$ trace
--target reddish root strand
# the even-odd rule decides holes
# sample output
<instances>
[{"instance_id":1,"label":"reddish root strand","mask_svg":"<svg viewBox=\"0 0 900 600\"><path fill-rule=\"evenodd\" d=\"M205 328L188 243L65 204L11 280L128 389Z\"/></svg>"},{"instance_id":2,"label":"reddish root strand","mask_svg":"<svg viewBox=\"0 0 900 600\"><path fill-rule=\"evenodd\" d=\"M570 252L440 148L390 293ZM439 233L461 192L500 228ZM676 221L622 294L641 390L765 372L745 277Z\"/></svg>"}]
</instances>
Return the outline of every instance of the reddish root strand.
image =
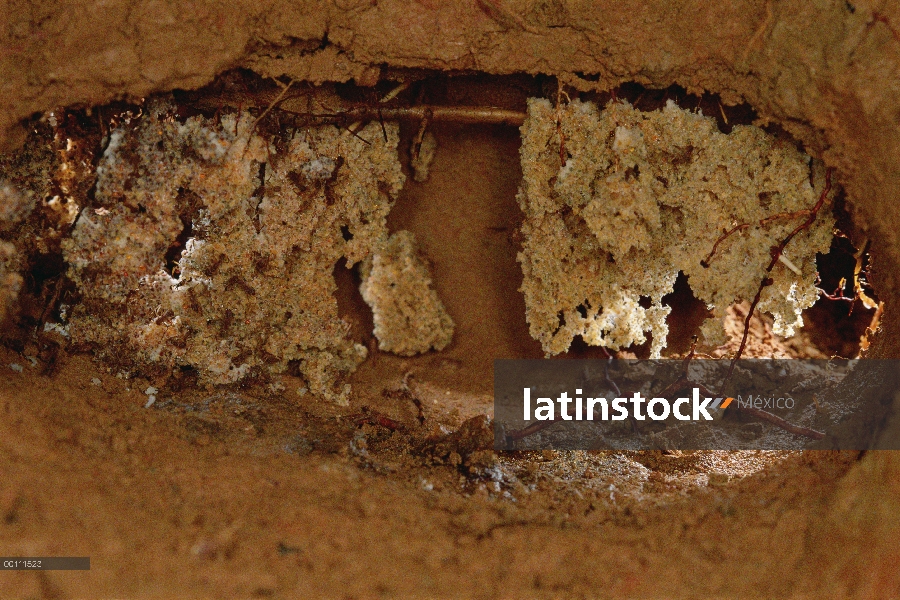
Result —
<instances>
[{"instance_id":1,"label":"reddish root strand","mask_svg":"<svg viewBox=\"0 0 900 600\"><path fill-rule=\"evenodd\" d=\"M790 232L779 244L771 249L771 258L761 282L745 319L742 339L737 352L731 363L727 374L720 388L724 390L730 380L737 362L744 352L749 334L749 326L757 305L760 301L763 290L773 282L769 275L786 247L794 237L802 231L809 228L815 220L831 189L831 178L834 168L828 167L825 174L825 185L817 202L812 209L808 211L807 219Z\"/></svg>"},{"instance_id":2,"label":"reddish root strand","mask_svg":"<svg viewBox=\"0 0 900 600\"><path fill-rule=\"evenodd\" d=\"M751 225L744 223L724 232L723 235L718 238L714 244L712 249L708 256L700 263L703 268L709 268L710 262L714 256L720 244L732 234L738 231L748 228Z\"/></svg>"}]
</instances>

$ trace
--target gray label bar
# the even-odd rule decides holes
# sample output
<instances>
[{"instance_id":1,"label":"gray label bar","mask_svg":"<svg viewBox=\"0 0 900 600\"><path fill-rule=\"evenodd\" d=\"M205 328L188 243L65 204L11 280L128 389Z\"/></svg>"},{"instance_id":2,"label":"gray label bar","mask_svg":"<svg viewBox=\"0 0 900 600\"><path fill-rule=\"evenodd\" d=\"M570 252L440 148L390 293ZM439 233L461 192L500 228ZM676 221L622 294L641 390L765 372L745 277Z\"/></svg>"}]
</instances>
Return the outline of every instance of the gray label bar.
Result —
<instances>
[{"instance_id":1,"label":"gray label bar","mask_svg":"<svg viewBox=\"0 0 900 600\"><path fill-rule=\"evenodd\" d=\"M0 557L0 570L90 570L90 557Z\"/></svg>"},{"instance_id":2,"label":"gray label bar","mask_svg":"<svg viewBox=\"0 0 900 600\"><path fill-rule=\"evenodd\" d=\"M784 360L742 359L733 364L728 360L496 360L494 367L495 450L703 450L900 449L900 360Z\"/></svg>"}]
</instances>

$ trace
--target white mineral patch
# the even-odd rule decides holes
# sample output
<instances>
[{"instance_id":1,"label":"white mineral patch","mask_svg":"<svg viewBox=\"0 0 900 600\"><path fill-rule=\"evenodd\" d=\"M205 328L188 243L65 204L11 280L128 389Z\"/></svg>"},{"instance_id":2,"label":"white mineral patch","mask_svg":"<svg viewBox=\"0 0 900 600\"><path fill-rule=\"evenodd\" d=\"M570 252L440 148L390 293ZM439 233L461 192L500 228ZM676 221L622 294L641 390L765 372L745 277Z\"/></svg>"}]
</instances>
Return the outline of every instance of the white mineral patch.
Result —
<instances>
[{"instance_id":1,"label":"white mineral patch","mask_svg":"<svg viewBox=\"0 0 900 600\"><path fill-rule=\"evenodd\" d=\"M332 158L325 156L321 156L304 164L301 168L301 171L307 179L320 181L329 179L332 175L336 167L336 163Z\"/></svg>"},{"instance_id":2,"label":"white mineral patch","mask_svg":"<svg viewBox=\"0 0 900 600\"><path fill-rule=\"evenodd\" d=\"M144 408L150 408L156 402L157 398L156 394L160 391L155 387L151 386L144 390L144 394L148 396L147 402L145 403Z\"/></svg>"}]
</instances>

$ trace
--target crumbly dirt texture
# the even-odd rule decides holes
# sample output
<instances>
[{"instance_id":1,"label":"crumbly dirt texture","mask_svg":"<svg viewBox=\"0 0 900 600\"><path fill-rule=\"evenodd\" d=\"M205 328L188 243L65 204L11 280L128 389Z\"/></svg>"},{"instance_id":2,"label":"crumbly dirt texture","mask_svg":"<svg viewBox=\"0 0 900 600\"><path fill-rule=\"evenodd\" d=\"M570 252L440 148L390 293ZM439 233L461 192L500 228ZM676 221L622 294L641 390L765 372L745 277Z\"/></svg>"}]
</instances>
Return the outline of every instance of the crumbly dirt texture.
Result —
<instances>
[{"instance_id":1,"label":"crumbly dirt texture","mask_svg":"<svg viewBox=\"0 0 900 600\"><path fill-rule=\"evenodd\" d=\"M364 262L361 269L362 281L360 289L363 298L372 309L375 336L378 340L380 350L394 353L404 357L432 350L443 350L452 340L454 324L433 288L431 278L426 265L419 256L413 234L407 231L399 231L393 235Z\"/></svg>"},{"instance_id":2,"label":"crumbly dirt texture","mask_svg":"<svg viewBox=\"0 0 900 600\"><path fill-rule=\"evenodd\" d=\"M523 289L531 332L549 355L565 352L577 334L589 344L616 350L646 341L646 332L652 333L651 358L657 358L666 346L668 309L661 299L673 291L678 272L685 273L694 295L714 312L702 328L707 344L717 347L726 341L723 326L724 310L736 302L753 300L771 257L770 249L801 223L818 198L809 169L810 158L754 126L736 126L728 136L719 131L713 118L681 109L671 100L659 111L641 112L626 103L612 102L603 110L579 100L553 107L548 100L530 100L529 115L522 129L523 184L519 201L526 218L522 229L525 240L520 260L524 274ZM801 312L817 302L815 253L829 251L833 221L826 207L811 226L799 234L785 251L790 267L782 261L771 273L772 284L764 288L758 308L775 316L775 332L790 337L802 323ZM707 263L709 253L723 233L743 223L752 226L723 241ZM640 306L642 296L650 299L650 307ZM773 222L761 223L774 215L785 215Z\"/></svg>"},{"instance_id":3,"label":"crumbly dirt texture","mask_svg":"<svg viewBox=\"0 0 900 600\"><path fill-rule=\"evenodd\" d=\"M350 268L387 240L386 216L404 179L396 157L397 125L371 125L354 136L333 127L307 129L286 137L276 149L254 131L255 118L246 113L228 115L215 122L197 116L180 123L172 117L173 106L153 105L136 127L127 125L109 132L109 142L97 168L96 205L83 211L70 237L63 244L64 256L83 299L74 310L68 325L73 342L95 344L102 360L128 358L136 369L171 370L183 367L197 368L201 383L224 384L239 381L255 370L281 374L295 361L311 391L346 405L350 386L336 382L366 357L366 348L348 338L349 325L339 318L332 271L341 257ZM178 258L171 272L165 272L166 252L175 245Z\"/></svg>"},{"instance_id":4,"label":"crumbly dirt texture","mask_svg":"<svg viewBox=\"0 0 900 600\"><path fill-rule=\"evenodd\" d=\"M762 455L473 455L489 404L493 357L540 357L545 352L527 331L515 232L523 219L514 199L521 181L519 132L506 127L433 125L439 146L426 183L407 182L388 218L388 231L411 230L430 260L434 287L456 325L454 342L442 352L401 358L375 350L347 381L354 385L349 408L266 390L243 380L224 393L111 376L52 332L2 351L0 388L0 555L91 555L91 572L2 573L0 596L20 598L109 597L700 597L891 598L899 595L900 459L897 453ZM510 0L463 2L408 1L134 2L111 0L102 9L80 2L13 2L0 6L0 144L15 152L1 160L16 190L37 190L34 215L0 236L16 250L14 270L23 276L19 307L30 335L54 297L61 265L52 262L90 190L77 184L99 159L100 137L81 145L53 135L50 113L64 106L95 110L110 102L205 86L224 70L245 68L286 81L376 83L416 70L557 76L572 89L606 93L629 81L651 88L718 93L725 110L746 101L759 125L778 125L803 143L805 152L835 168L858 241L871 240L871 281L886 304L867 356L900 358L900 152L900 87L900 7L890 2L646 1L575 3ZM371 320L354 279L338 265L338 314L350 324L352 337L373 347ZM527 108L463 90L448 76L454 104ZM791 352L755 318L750 341L764 352ZM418 129L400 129L400 148L408 148ZM297 376L283 375L288 391L306 384ZM145 410L151 383L160 390L155 405ZM670 323L669 348L676 346L678 324ZM726 331L740 331L740 321L726 321Z\"/></svg>"}]
</instances>

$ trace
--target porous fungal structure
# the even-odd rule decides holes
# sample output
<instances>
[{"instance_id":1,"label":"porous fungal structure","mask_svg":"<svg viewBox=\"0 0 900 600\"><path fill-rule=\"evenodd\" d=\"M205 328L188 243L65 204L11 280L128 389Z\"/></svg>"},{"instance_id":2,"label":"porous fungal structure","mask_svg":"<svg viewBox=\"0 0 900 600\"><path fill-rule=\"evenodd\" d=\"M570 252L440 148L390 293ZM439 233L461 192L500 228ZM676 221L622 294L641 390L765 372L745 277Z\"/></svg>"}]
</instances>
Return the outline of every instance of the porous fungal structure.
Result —
<instances>
[{"instance_id":1,"label":"porous fungal structure","mask_svg":"<svg viewBox=\"0 0 900 600\"><path fill-rule=\"evenodd\" d=\"M96 205L82 211L70 238L64 242L65 258L83 299L73 312L69 327L73 343L89 343L108 359L125 358L144 369L196 368L202 383L229 384L255 373L280 373L295 365L313 392L340 403L347 403L349 388L341 379L366 357L366 349L348 337L349 325L339 317L333 269L342 257L349 267L368 257L388 239L385 219L404 180L397 157L398 125L373 123L352 135L333 126L305 128L275 141L255 133L254 118L244 112L210 120L197 115L179 122L168 105L151 106L137 123L114 129L97 168Z\"/></svg>"},{"instance_id":2,"label":"porous fungal structure","mask_svg":"<svg viewBox=\"0 0 900 600\"><path fill-rule=\"evenodd\" d=\"M451 342L454 325L432 285L428 269L418 254L413 235L407 231L399 231L391 236L387 242L362 264L362 279L361 292L364 299L373 309L374 333L379 342L379 349L404 356L410 356L430 350L442 350Z\"/></svg>"},{"instance_id":3,"label":"porous fungal structure","mask_svg":"<svg viewBox=\"0 0 900 600\"><path fill-rule=\"evenodd\" d=\"M20 273L23 269L23 259L22 254L13 242L0 239L0 325L4 322L7 316L15 310L15 304L23 283L23 278ZM33 194L23 194L10 183L0 179L0 236L6 236L12 233L23 219L33 210L35 203Z\"/></svg>"},{"instance_id":4,"label":"porous fungal structure","mask_svg":"<svg viewBox=\"0 0 900 600\"><path fill-rule=\"evenodd\" d=\"M7 314L12 311L15 302L17 298L22 285L22 277L18 272L18 254L14 245L8 242L0 241L0 323L5 321Z\"/></svg>"},{"instance_id":5,"label":"porous fungal structure","mask_svg":"<svg viewBox=\"0 0 900 600\"><path fill-rule=\"evenodd\" d=\"M575 101L555 107L545 99L529 100L521 153L524 176L518 199L525 216L523 249L519 256L524 275L523 287L530 330L548 355L565 352L578 334L589 344L614 349L645 342L647 333L652 333L651 356L658 356L666 345L668 308L661 299L672 290L679 271L684 273L695 296L712 308L713 316L701 327L707 344L718 345L724 342L723 319L726 308L738 300L753 300L772 256L770 250L805 220L823 185L821 168L811 177L811 160L792 145L753 126L735 126L730 134L721 133L713 119L680 108L670 101L660 111L642 112L623 102L612 102L601 112L594 103ZM802 323L801 312L817 300L815 254L829 250L834 220L827 208L820 211L814 223L791 241L771 273L772 282L763 291L758 308L773 315L775 333L789 337ZM707 267L702 264L724 232L744 223L748 226L723 239Z\"/></svg>"}]
</instances>

